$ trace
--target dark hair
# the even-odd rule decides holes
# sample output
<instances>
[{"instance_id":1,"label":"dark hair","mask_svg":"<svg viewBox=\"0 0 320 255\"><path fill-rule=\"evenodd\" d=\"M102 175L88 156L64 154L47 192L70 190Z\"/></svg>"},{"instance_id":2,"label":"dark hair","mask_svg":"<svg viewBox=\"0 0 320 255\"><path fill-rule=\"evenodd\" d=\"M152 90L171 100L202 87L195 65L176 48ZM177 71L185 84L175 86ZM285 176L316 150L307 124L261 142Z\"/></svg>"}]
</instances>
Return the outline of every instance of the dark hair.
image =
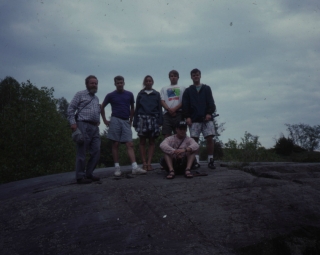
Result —
<instances>
[{"instance_id":1,"label":"dark hair","mask_svg":"<svg viewBox=\"0 0 320 255\"><path fill-rule=\"evenodd\" d=\"M173 74L177 75L179 79L179 75L178 71L174 70L171 70L168 75L170 79L170 75Z\"/></svg>"},{"instance_id":2,"label":"dark hair","mask_svg":"<svg viewBox=\"0 0 320 255\"><path fill-rule=\"evenodd\" d=\"M147 77L146 75L143 81L143 89L145 89L145 83L147 78L149 78L153 81L151 82L154 83L154 81L151 75L147 75Z\"/></svg>"},{"instance_id":3,"label":"dark hair","mask_svg":"<svg viewBox=\"0 0 320 255\"><path fill-rule=\"evenodd\" d=\"M114 78L114 82L117 83L115 82L121 80L124 81L124 77L119 75L115 77Z\"/></svg>"},{"instance_id":4,"label":"dark hair","mask_svg":"<svg viewBox=\"0 0 320 255\"><path fill-rule=\"evenodd\" d=\"M195 68L196 69L191 70L190 74L192 77L192 74L199 72L200 76L201 75L201 71L199 69Z\"/></svg>"},{"instance_id":5,"label":"dark hair","mask_svg":"<svg viewBox=\"0 0 320 255\"><path fill-rule=\"evenodd\" d=\"M88 85L90 79L93 78L98 80L96 76L92 75L89 75L85 80L85 84Z\"/></svg>"}]
</instances>

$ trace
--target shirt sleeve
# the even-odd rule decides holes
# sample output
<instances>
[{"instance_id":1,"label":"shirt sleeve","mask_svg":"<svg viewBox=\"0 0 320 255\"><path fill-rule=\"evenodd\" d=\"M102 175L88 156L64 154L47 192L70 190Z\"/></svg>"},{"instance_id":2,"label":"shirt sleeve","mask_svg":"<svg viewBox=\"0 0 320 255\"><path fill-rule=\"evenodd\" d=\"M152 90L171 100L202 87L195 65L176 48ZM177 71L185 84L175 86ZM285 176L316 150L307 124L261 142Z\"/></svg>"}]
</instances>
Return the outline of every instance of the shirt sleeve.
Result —
<instances>
[{"instance_id":1,"label":"shirt sleeve","mask_svg":"<svg viewBox=\"0 0 320 255\"><path fill-rule=\"evenodd\" d=\"M211 87L207 85L207 92L206 94L207 98L206 102L207 100L206 110L206 114L210 114L210 115L214 113L216 109L215 103L213 97L211 89Z\"/></svg>"},{"instance_id":2,"label":"shirt sleeve","mask_svg":"<svg viewBox=\"0 0 320 255\"><path fill-rule=\"evenodd\" d=\"M190 116L190 109L189 111L190 105L190 100L188 92L189 88L185 89L185 90L183 94L182 105L182 114L184 118L189 118Z\"/></svg>"},{"instance_id":3,"label":"shirt sleeve","mask_svg":"<svg viewBox=\"0 0 320 255\"><path fill-rule=\"evenodd\" d=\"M170 154L170 155L174 153L175 149L171 146L171 142L173 138L173 136L169 136L171 137L167 137L160 145L161 150L166 154Z\"/></svg>"},{"instance_id":4,"label":"shirt sleeve","mask_svg":"<svg viewBox=\"0 0 320 255\"><path fill-rule=\"evenodd\" d=\"M71 125L76 124L75 117L75 113L78 108L78 105L80 101L80 94L78 91L70 103L68 107L67 113L68 115L68 120L70 124Z\"/></svg>"},{"instance_id":5,"label":"shirt sleeve","mask_svg":"<svg viewBox=\"0 0 320 255\"><path fill-rule=\"evenodd\" d=\"M103 100L103 105L106 106L110 103L110 93L106 95L104 101Z\"/></svg>"}]
</instances>

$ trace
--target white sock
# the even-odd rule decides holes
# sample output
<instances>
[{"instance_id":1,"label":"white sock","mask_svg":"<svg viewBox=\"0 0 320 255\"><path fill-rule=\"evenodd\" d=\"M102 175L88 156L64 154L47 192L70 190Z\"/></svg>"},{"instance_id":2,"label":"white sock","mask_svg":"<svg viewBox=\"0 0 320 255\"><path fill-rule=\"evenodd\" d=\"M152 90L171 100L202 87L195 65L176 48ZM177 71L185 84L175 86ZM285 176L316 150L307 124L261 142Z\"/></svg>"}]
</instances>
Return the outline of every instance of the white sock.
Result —
<instances>
[{"instance_id":1,"label":"white sock","mask_svg":"<svg viewBox=\"0 0 320 255\"><path fill-rule=\"evenodd\" d=\"M119 163L115 163L115 167L120 167Z\"/></svg>"},{"instance_id":2,"label":"white sock","mask_svg":"<svg viewBox=\"0 0 320 255\"><path fill-rule=\"evenodd\" d=\"M210 162L211 157L213 160L213 155L208 155L208 162Z\"/></svg>"},{"instance_id":3,"label":"white sock","mask_svg":"<svg viewBox=\"0 0 320 255\"><path fill-rule=\"evenodd\" d=\"M195 155L195 157L198 163L199 163L199 155Z\"/></svg>"},{"instance_id":4,"label":"white sock","mask_svg":"<svg viewBox=\"0 0 320 255\"><path fill-rule=\"evenodd\" d=\"M136 162L132 163L132 169L136 169L138 166Z\"/></svg>"}]
</instances>

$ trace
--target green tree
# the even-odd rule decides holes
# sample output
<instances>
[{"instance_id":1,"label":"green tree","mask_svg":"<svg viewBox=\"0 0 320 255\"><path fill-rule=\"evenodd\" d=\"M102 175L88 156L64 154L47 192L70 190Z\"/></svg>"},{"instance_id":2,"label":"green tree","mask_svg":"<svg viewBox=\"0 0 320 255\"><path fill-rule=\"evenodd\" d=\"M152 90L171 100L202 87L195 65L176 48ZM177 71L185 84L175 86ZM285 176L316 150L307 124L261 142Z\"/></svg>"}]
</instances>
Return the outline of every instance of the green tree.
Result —
<instances>
[{"instance_id":1,"label":"green tree","mask_svg":"<svg viewBox=\"0 0 320 255\"><path fill-rule=\"evenodd\" d=\"M286 124L290 139L292 139L295 145L297 145L309 151L313 151L319 148L320 146L320 125L311 126L306 124L301 123L299 124Z\"/></svg>"},{"instance_id":2,"label":"green tree","mask_svg":"<svg viewBox=\"0 0 320 255\"><path fill-rule=\"evenodd\" d=\"M63 117L67 119L68 115L67 111L69 106L69 104L67 100L63 97L57 100L57 110Z\"/></svg>"},{"instance_id":3,"label":"green tree","mask_svg":"<svg viewBox=\"0 0 320 255\"><path fill-rule=\"evenodd\" d=\"M0 96L1 100L0 113L0 128L1 132L0 149L0 182L6 182L38 176L48 174L71 171L74 166L74 145L71 139L70 130L66 119L62 117L56 109L56 100L53 96L54 89L43 87L39 89L33 85L29 80L25 83L19 84L13 77L7 77L0 82Z\"/></svg>"},{"instance_id":4,"label":"green tree","mask_svg":"<svg viewBox=\"0 0 320 255\"><path fill-rule=\"evenodd\" d=\"M237 140L230 140L224 144L224 160L229 161L245 162L262 161L275 161L275 154L269 151L262 147L259 141L259 136L253 135L246 131L245 132L244 136L239 144Z\"/></svg>"}]
</instances>

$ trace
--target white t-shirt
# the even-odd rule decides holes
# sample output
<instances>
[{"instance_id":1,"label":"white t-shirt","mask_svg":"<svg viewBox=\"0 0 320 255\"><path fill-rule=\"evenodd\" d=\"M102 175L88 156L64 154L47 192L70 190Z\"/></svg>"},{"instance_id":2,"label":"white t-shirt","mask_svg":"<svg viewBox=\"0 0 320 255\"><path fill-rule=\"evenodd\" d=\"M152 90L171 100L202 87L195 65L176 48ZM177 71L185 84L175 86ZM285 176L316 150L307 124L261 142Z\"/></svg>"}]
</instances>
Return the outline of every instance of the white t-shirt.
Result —
<instances>
[{"instance_id":1,"label":"white t-shirt","mask_svg":"<svg viewBox=\"0 0 320 255\"><path fill-rule=\"evenodd\" d=\"M175 107L180 103L182 103L182 100L183 94L186 88L182 86L178 85L172 85L164 87L163 87L160 92L161 100L165 101L165 102L169 108L171 108ZM164 110L164 114L168 111Z\"/></svg>"}]
</instances>

